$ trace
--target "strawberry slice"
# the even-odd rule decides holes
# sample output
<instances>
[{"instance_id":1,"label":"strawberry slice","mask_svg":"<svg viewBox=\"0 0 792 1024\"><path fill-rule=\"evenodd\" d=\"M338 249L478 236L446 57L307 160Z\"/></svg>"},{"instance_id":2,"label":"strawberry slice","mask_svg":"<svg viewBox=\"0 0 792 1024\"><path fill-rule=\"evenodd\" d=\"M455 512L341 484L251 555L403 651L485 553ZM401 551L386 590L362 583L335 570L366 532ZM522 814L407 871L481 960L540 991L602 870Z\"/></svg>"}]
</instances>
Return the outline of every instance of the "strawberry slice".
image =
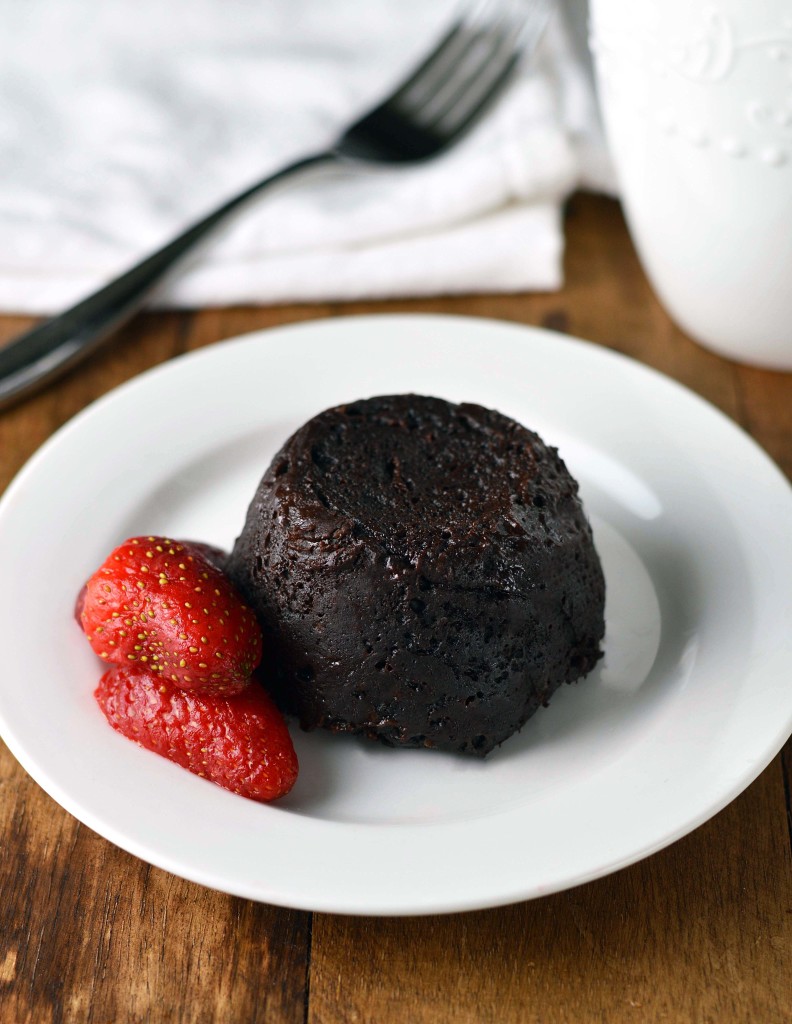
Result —
<instances>
[{"instance_id":1,"label":"strawberry slice","mask_svg":"<svg viewBox=\"0 0 792 1024\"><path fill-rule=\"evenodd\" d=\"M238 794L257 801L271 801L288 793L297 778L298 762L286 724L281 714L261 686L255 682L242 694L230 698L205 696L184 690L134 665L112 668L103 675L95 692L96 699L111 726L125 736L196 774Z\"/></svg>"},{"instance_id":2,"label":"strawberry slice","mask_svg":"<svg viewBox=\"0 0 792 1024\"><path fill-rule=\"evenodd\" d=\"M120 665L136 665L177 686L206 694L230 695L244 690L262 655L262 635L255 617L221 570L206 557L200 546L163 537L132 537L114 550L87 582L80 612L81 624L94 650L103 660Z\"/></svg>"}]
</instances>

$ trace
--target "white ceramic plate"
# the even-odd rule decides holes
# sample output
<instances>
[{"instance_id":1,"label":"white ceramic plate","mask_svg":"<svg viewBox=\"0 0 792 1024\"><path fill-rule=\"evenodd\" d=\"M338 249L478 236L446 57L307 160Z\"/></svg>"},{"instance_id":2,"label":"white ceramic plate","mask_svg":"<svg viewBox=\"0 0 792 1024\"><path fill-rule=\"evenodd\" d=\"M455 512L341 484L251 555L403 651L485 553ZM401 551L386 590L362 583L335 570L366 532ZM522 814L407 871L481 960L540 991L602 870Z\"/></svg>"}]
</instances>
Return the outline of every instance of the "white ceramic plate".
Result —
<instances>
[{"instance_id":1,"label":"white ceramic plate","mask_svg":"<svg viewBox=\"0 0 792 1024\"><path fill-rule=\"evenodd\" d=\"M747 436L701 399L646 368L605 350L543 331L484 320L418 316L383 316L322 321L263 332L172 361L124 385L76 417L35 454L0 503L0 625L0 722L4 738L21 763L56 801L106 838L161 868L220 890L276 904L326 911L374 914L413 914L485 907L546 894L611 872L658 850L706 820L744 789L773 757L792 730L792 544L792 492L780 473ZM594 675L564 690L485 762L428 751L394 751L349 738L296 734L302 772L292 795L267 807L241 799L131 744L108 727L91 696L101 669L71 617L75 593L108 551L127 535L152 532L232 545L260 476L283 439L305 419L333 403L405 390L486 404L519 419L557 446L582 485L608 584L606 656Z\"/></svg>"}]
</instances>

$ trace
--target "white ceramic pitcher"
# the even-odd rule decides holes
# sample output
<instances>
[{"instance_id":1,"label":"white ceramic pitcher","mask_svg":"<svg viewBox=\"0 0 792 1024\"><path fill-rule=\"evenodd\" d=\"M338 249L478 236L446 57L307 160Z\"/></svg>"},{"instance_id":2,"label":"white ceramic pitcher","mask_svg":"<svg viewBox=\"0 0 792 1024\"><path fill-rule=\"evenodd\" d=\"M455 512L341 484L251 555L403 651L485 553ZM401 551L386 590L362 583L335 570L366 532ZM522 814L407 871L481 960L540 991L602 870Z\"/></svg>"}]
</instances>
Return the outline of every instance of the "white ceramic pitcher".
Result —
<instances>
[{"instance_id":1,"label":"white ceramic pitcher","mask_svg":"<svg viewBox=\"0 0 792 1024\"><path fill-rule=\"evenodd\" d=\"M735 360L792 371L792 0L591 0L591 40L608 139L619 177L628 222L642 262L662 302L682 328L701 343Z\"/></svg>"}]
</instances>

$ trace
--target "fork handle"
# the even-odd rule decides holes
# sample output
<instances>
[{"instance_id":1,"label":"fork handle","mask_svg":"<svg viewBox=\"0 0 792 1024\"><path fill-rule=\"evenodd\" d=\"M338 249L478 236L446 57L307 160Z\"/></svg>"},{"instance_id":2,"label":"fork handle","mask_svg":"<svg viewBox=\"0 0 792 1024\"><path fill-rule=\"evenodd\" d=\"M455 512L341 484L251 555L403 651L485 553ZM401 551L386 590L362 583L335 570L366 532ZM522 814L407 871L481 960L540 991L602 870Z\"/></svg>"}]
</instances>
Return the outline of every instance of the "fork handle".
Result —
<instances>
[{"instance_id":1,"label":"fork handle","mask_svg":"<svg viewBox=\"0 0 792 1024\"><path fill-rule=\"evenodd\" d=\"M270 186L298 172L318 164L332 162L337 158L332 149L302 158L286 166L237 195L187 229L170 242L97 291L64 312L21 335L0 350L0 408L13 403L65 371L92 352L135 314L161 280L188 255L199 242L241 205Z\"/></svg>"}]
</instances>

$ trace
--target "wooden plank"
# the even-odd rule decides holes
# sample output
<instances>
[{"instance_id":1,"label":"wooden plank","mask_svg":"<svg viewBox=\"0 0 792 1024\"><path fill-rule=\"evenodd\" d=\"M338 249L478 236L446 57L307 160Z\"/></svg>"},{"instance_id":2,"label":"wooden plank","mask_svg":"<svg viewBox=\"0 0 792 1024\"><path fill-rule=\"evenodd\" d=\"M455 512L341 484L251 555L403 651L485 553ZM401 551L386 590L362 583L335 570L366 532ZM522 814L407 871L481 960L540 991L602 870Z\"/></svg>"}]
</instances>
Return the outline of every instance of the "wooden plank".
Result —
<instances>
[{"instance_id":1,"label":"wooden plank","mask_svg":"<svg viewBox=\"0 0 792 1024\"><path fill-rule=\"evenodd\" d=\"M333 314L333 308L329 305L301 305L284 305L264 308L248 307L212 308L202 311L194 317L186 339L186 348L191 351L254 331L299 322L325 318Z\"/></svg>"},{"instance_id":2,"label":"wooden plank","mask_svg":"<svg viewBox=\"0 0 792 1024\"><path fill-rule=\"evenodd\" d=\"M792 481L792 373L778 373L742 365L738 370L738 388L743 421L751 434ZM792 844L792 740L786 744L782 757L784 769L787 815L790 839ZM789 537L792 538L792 522L789 526Z\"/></svg>"},{"instance_id":3,"label":"wooden plank","mask_svg":"<svg viewBox=\"0 0 792 1024\"><path fill-rule=\"evenodd\" d=\"M789 843L785 824L783 779L778 759L745 795L710 823L670 849L616 876L542 901L478 914L403 921L315 916L309 1020L315 1024L393 1020L560 1024L641 1021L781 1024L792 1017L788 950L792 944L792 899ZM543 325L605 344L673 376L749 427L746 412L736 366L696 345L672 324L654 296L637 261L617 205L594 197L575 197L568 215L567 283L559 295L501 296L443 300L442 310ZM776 448L792 458L789 436L777 437L779 409L788 396L775 377L766 383L773 393L762 407L766 427L776 438ZM427 303L387 303L384 309L431 308Z\"/></svg>"},{"instance_id":4,"label":"wooden plank","mask_svg":"<svg viewBox=\"0 0 792 1024\"><path fill-rule=\"evenodd\" d=\"M54 804L21 769L0 743L0 893L0 1020L14 1024L121 1022L128 1024L247 1022L302 1024L310 915L277 909L222 895L153 868L103 840Z\"/></svg>"},{"instance_id":5,"label":"wooden plank","mask_svg":"<svg viewBox=\"0 0 792 1024\"><path fill-rule=\"evenodd\" d=\"M23 771L4 745L0 746L0 1021L12 1024L91 1024L95 1022L212 1024L216 1021L277 1024L302 1024L311 915L263 906L213 892L150 867L100 838L57 806ZM146 315L133 322L110 347L53 386L0 415L0 490L53 430L89 402L134 375L184 349L190 320L185 314ZM3 338L10 338L31 321L7 318L0 322Z\"/></svg>"},{"instance_id":6,"label":"wooden plank","mask_svg":"<svg viewBox=\"0 0 792 1024\"><path fill-rule=\"evenodd\" d=\"M67 374L53 382L37 393L0 414L0 494L4 490L12 477L36 449L57 429L88 404L131 377L182 351L184 330L190 319L186 314L146 314L133 321L110 342L107 348L101 350ZM31 318L3 317L0 321L0 344L8 341L35 323Z\"/></svg>"},{"instance_id":7,"label":"wooden plank","mask_svg":"<svg viewBox=\"0 0 792 1024\"><path fill-rule=\"evenodd\" d=\"M697 832L645 862L602 881L536 902L480 913L417 920L315 917L308 994L306 990L311 916L228 898L146 866L80 826L39 790L0 744L0 1022L49 1022L290 1021L386 1021L535 1022L540 1024L641 1021L781 1024L791 1020L789 950L792 946L789 839L786 833L783 780L778 760L741 798ZM148 314L131 323L113 345L55 386L0 417L0 490L45 437L85 404L151 364L245 331L319 316L401 311L458 313L542 325L602 342L678 378L747 426L789 472L792 461L790 377L740 369L697 346L673 327L646 284L615 203L592 197L575 197L568 212L567 284L559 294L502 295L202 311L198 314ZM0 340L27 325L24 318L0 319Z\"/></svg>"},{"instance_id":8,"label":"wooden plank","mask_svg":"<svg viewBox=\"0 0 792 1024\"><path fill-rule=\"evenodd\" d=\"M748 791L714 819L678 843L647 860L606 879L536 901L470 914L402 920L314 915L309 1024L370 1024L406 1020L419 1024L721 1024L787 1024L792 1015L792 978L790 971L792 880L789 845L779 804L780 772L776 761Z\"/></svg>"},{"instance_id":9,"label":"wooden plank","mask_svg":"<svg viewBox=\"0 0 792 1024\"><path fill-rule=\"evenodd\" d=\"M761 369L742 366L737 369L737 377L742 419L746 427L757 441L778 464L792 481L792 373L776 373Z\"/></svg>"}]
</instances>

